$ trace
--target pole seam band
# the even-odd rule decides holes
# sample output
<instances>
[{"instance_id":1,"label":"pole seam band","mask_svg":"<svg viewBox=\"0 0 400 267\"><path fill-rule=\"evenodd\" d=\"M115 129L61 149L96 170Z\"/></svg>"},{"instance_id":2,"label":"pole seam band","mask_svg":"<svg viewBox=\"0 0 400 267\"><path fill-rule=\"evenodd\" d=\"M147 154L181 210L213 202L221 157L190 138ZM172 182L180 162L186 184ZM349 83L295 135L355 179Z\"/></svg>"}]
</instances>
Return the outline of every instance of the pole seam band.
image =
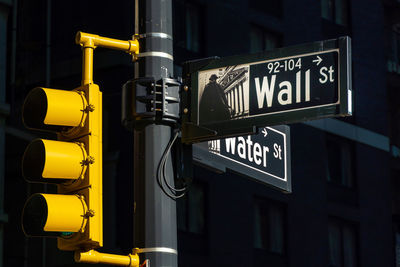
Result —
<instances>
[{"instance_id":1,"label":"pole seam band","mask_svg":"<svg viewBox=\"0 0 400 267\"><path fill-rule=\"evenodd\" d=\"M145 253L156 252L167 253L174 254L178 255L178 251L175 249L164 247L153 247L151 248L144 248L134 249L134 252L138 254Z\"/></svg>"},{"instance_id":2,"label":"pole seam band","mask_svg":"<svg viewBox=\"0 0 400 267\"><path fill-rule=\"evenodd\" d=\"M163 52L155 51L151 51L149 52L141 52L138 54L137 55L138 58L143 57L151 57L149 56L156 57L161 57L166 58L172 60L173 60L173 56L170 54Z\"/></svg>"},{"instance_id":3,"label":"pole seam band","mask_svg":"<svg viewBox=\"0 0 400 267\"><path fill-rule=\"evenodd\" d=\"M156 38L168 39L173 40L172 36L168 34L160 32L151 32L149 33L139 34L139 38L155 37Z\"/></svg>"}]
</instances>

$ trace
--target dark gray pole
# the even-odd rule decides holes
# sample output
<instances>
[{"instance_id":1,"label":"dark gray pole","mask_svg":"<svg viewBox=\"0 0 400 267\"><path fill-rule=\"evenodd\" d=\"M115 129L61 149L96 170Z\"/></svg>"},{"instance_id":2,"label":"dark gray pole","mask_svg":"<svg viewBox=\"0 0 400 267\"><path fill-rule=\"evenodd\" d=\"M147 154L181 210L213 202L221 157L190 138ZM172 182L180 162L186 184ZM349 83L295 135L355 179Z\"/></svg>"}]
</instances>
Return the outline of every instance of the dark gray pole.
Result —
<instances>
[{"instance_id":1,"label":"dark gray pole","mask_svg":"<svg viewBox=\"0 0 400 267\"><path fill-rule=\"evenodd\" d=\"M149 258L151 267L168 266L177 267L177 239L176 216L176 203L163 192L157 182L157 168L167 145L171 137L171 127L166 125L149 124L142 130L135 129L134 134L134 199L135 203L134 222L134 246L141 248L151 248L149 253L141 254L141 260ZM138 60L135 66L135 78L146 77L152 77L156 80L173 77L173 69L172 18L172 0L135 0L136 20L135 33L140 35L140 52ZM173 186L174 178L171 160L168 160L166 168L166 178Z\"/></svg>"}]
</instances>

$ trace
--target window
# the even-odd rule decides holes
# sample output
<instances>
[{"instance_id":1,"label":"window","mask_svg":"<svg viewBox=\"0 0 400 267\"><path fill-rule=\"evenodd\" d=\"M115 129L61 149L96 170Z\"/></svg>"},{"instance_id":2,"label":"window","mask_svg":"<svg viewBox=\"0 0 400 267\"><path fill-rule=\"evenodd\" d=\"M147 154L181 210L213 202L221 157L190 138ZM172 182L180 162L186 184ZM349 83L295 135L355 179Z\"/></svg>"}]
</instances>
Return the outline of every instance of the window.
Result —
<instances>
[{"instance_id":1,"label":"window","mask_svg":"<svg viewBox=\"0 0 400 267\"><path fill-rule=\"evenodd\" d=\"M396 232L395 235L395 267L400 267L400 233L398 232Z\"/></svg>"},{"instance_id":2,"label":"window","mask_svg":"<svg viewBox=\"0 0 400 267\"><path fill-rule=\"evenodd\" d=\"M389 41L388 58L388 71L400 74L400 24L394 24L391 30L387 30L388 37L387 35L387 37Z\"/></svg>"},{"instance_id":3,"label":"window","mask_svg":"<svg viewBox=\"0 0 400 267\"><path fill-rule=\"evenodd\" d=\"M250 32L250 51L251 53L255 53L260 52L266 50L271 50L273 49L281 46L281 38L278 34L270 32L260 27L256 26L252 26Z\"/></svg>"},{"instance_id":4,"label":"window","mask_svg":"<svg viewBox=\"0 0 400 267\"><path fill-rule=\"evenodd\" d=\"M395 255L394 262L395 263L394 266L396 267L400 267L400 222L396 214L397 219L396 217L393 222L394 234L394 253L395 251L394 257Z\"/></svg>"},{"instance_id":5,"label":"window","mask_svg":"<svg viewBox=\"0 0 400 267\"><path fill-rule=\"evenodd\" d=\"M264 249L269 251L273 253L281 254L285 254L285 228L286 212L285 208L283 204L274 202L263 199L256 199L254 207L254 247L260 249Z\"/></svg>"},{"instance_id":6,"label":"window","mask_svg":"<svg viewBox=\"0 0 400 267\"><path fill-rule=\"evenodd\" d=\"M334 219L330 219L328 227L329 253L329 267L357 267L357 236L355 226L349 223L348 223Z\"/></svg>"},{"instance_id":7,"label":"window","mask_svg":"<svg viewBox=\"0 0 400 267\"><path fill-rule=\"evenodd\" d=\"M173 28L174 36L174 40L175 44L187 50L196 53L201 53L202 31L202 8L197 4L180 1L175 1L174 6L173 13L174 11L173 19L174 30Z\"/></svg>"},{"instance_id":8,"label":"window","mask_svg":"<svg viewBox=\"0 0 400 267\"><path fill-rule=\"evenodd\" d=\"M197 234L201 234L205 233L205 185L197 183L193 183L190 187L188 192L186 196L181 199L177 200L177 224L178 230Z\"/></svg>"},{"instance_id":9,"label":"window","mask_svg":"<svg viewBox=\"0 0 400 267\"><path fill-rule=\"evenodd\" d=\"M192 4L187 4L186 7L186 48L191 51L196 52L200 52L200 12L198 7Z\"/></svg>"},{"instance_id":10,"label":"window","mask_svg":"<svg viewBox=\"0 0 400 267\"><path fill-rule=\"evenodd\" d=\"M354 150L351 142L341 138L333 136L327 136L327 152L328 156L327 171L327 180L332 183L351 188L355 187L354 186L353 161L354 154Z\"/></svg>"},{"instance_id":11,"label":"window","mask_svg":"<svg viewBox=\"0 0 400 267\"><path fill-rule=\"evenodd\" d=\"M348 4L347 0L321 0L321 14L323 18L333 22L337 24L342 25L344 26L348 24Z\"/></svg>"}]
</instances>

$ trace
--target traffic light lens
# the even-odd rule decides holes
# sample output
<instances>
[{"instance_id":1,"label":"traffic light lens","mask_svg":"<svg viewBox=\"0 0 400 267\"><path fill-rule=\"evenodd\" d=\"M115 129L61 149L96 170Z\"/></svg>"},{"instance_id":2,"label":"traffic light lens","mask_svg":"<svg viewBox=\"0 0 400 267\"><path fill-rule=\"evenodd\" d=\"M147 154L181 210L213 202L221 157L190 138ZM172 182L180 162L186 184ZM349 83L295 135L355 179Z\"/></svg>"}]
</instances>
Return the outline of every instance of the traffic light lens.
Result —
<instances>
[{"instance_id":1,"label":"traffic light lens","mask_svg":"<svg viewBox=\"0 0 400 267\"><path fill-rule=\"evenodd\" d=\"M29 128L41 128L45 125L43 124L47 111L47 104L48 104L46 95L45 91L40 88L35 88L30 92L26 98L23 106L22 115L23 121L25 125Z\"/></svg>"},{"instance_id":2,"label":"traffic light lens","mask_svg":"<svg viewBox=\"0 0 400 267\"><path fill-rule=\"evenodd\" d=\"M25 151L22 162L22 171L23 175L28 181L35 182L44 182L42 179L42 175L44 167L45 157L45 151L43 143L40 138L30 143Z\"/></svg>"},{"instance_id":3,"label":"traffic light lens","mask_svg":"<svg viewBox=\"0 0 400 267\"><path fill-rule=\"evenodd\" d=\"M26 203L23 211L22 218L22 225L24 233L28 236L44 236L44 227L46 223L48 214L47 204L45 199L42 194L33 194L30 198ZM50 234L51 233L46 233L46 236Z\"/></svg>"}]
</instances>

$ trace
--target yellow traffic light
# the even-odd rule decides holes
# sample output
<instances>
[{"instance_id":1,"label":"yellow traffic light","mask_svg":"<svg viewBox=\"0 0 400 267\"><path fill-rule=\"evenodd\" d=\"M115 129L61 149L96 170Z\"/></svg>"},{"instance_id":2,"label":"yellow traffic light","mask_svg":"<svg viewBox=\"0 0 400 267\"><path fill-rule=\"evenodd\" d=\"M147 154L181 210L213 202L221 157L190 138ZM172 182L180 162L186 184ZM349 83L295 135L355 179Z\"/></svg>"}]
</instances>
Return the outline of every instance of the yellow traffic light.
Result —
<instances>
[{"instance_id":1,"label":"yellow traffic light","mask_svg":"<svg viewBox=\"0 0 400 267\"><path fill-rule=\"evenodd\" d=\"M67 129L72 127L83 126L84 121L87 114L85 110L88 106L82 90L67 91L63 90L35 87L28 95L25 100L23 107L22 116L25 126L29 128L62 132L64 134L68 133Z\"/></svg>"},{"instance_id":2,"label":"yellow traffic light","mask_svg":"<svg viewBox=\"0 0 400 267\"><path fill-rule=\"evenodd\" d=\"M23 121L26 127L39 130L57 132L57 140L36 139L27 147L23 157L22 172L26 180L30 182L49 183L57 184L57 194L34 194L26 202L22 216L22 225L24 233L28 236L56 236L58 240L58 248L62 250L74 250L76 262L99 263L135 266L139 266L139 257L137 251L125 256L97 252L93 249L103 246L102 199L102 95L98 86L93 83L93 52L96 47L104 47L124 51L132 55L136 59L139 52L139 43L137 39L125 41L109 38L87 33L79 32L76 36L76 43L82 46L83 53L82 72L82 86L70 91L38 87L32 90L25 99L22 112Z\"/></svg>"},{"instance_id":3,"label":"yellow traffic light","mask_svg":"<svg viewBox=\"0 0 400 267\"><path fill-rule=\"evenodd\" d=\"M57 132L58 140L37 139L30 143L23 156L22 171L26 180L30 182L53 183L57 184L57 194L34 194L27 201L24 208L22 218L22 224L25 234L29 236L57 236L59 250L88 250L102 246L102 147L102 94L96 84L86 84L71 91L45 88L38 87L32 90L25 100L22 113L24 124L29 128Z\"/></svg>"},{"instance_id":4,"label":"yellow traffic light","mask_svg":"<svg viewBox=\"0 0 400 267\"><path fill-rule=\"evenodd\" d=\"M57 141L41 139L36 139L26 148L23 159L22 166L23 175L28 181L46 183L58 183L65 182L65 179L75 179L84 178L84 174L86 169L86 165L82 163L86 160L87 156L83 143L77 142L73 142ZM52 180L45 180L47 179L54 179Z\"/></svg>"},{"instance_id":5,"label":"yellow traffic light","mask_svg":"<svg viewBox=\"0 0 400 267\"><path fill-rule=\"evenodd\" d=\"M50 235L45 232L50 232L53 236L55 232L72 233L82 231L86 223L85 215L87 211L87 206L82 196L76 195L41 194L38 193L31 196L26 204L23 216L23 226L26 234L32 236L43 236Z\"/></svg>"}]
</instances>

